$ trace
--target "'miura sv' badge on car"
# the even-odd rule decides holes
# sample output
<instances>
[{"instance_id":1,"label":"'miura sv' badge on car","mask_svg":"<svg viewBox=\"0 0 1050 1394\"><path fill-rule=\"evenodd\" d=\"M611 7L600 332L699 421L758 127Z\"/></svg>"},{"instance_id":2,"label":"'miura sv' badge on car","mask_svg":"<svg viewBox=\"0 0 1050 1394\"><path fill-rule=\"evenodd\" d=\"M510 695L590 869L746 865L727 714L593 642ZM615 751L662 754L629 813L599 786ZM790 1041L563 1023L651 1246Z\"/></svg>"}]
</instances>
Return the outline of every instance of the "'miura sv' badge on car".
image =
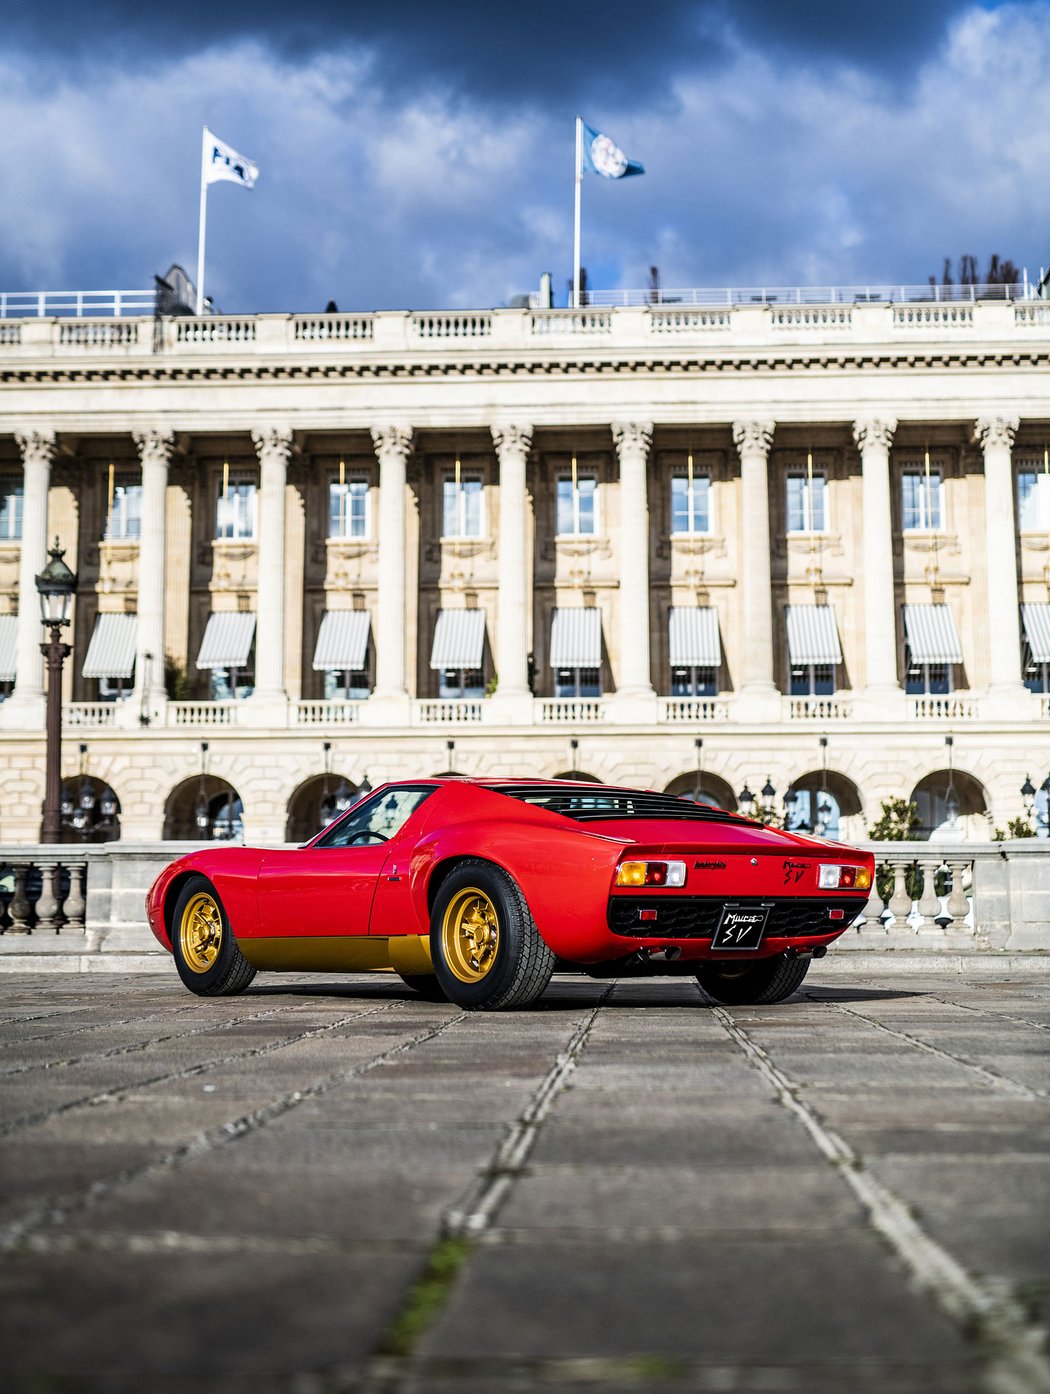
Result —
<instances>
[{"instance_id":1,"label":"'miura sv' badge on car","mask_svg":"<svg viewBox=\"0 0 1050 1394\"><path fill-rule=\"evenodd\" d=\"M795 884L800 881L808 868L809 863L785 859L782 864L784 875L784 885Z\"/></svg>"},{"instance_id":2,"label":"'miura sv' badge on car","mask_svg":"<svg viewBox=\"0 0 1050 1394\"><path fill-rule=\"evenodd\" d=\"M712 939L712 949L731 950L755 950L761 945L770 911L771 905L766 904L757 906L725 906L719 923Z\"/></svg>"},{"instance_id":3,"label":"'miura sv' badge on car","mask_svg":"<svg viewBox=\"0 0 1050 1394\"><path fill-rule=\"evenodd\" d=\"M727 862L718 860L698 860L693 863L694 870L709 869L725 870Z\"/></svg>"}]
</instances>

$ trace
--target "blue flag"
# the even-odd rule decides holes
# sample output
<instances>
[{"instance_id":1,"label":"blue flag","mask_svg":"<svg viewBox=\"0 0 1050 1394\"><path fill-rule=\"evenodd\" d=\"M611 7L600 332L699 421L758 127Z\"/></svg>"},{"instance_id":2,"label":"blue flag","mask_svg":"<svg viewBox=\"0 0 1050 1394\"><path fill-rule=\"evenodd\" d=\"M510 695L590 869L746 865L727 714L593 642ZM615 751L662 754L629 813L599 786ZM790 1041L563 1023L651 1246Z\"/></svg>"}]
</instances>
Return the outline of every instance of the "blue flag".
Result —
<instances>
[{"instance_id":1,"label":"blue flag","mask_svg":"<svg viewBox=\"0 0 1050 1394\"><path fill-rule=\"evenodd\" d=\"M644 174L643 164L628 159L622 150L609 137L583 123L583 169L607 178L615 179Z\"/></svg>"}]
</instances>

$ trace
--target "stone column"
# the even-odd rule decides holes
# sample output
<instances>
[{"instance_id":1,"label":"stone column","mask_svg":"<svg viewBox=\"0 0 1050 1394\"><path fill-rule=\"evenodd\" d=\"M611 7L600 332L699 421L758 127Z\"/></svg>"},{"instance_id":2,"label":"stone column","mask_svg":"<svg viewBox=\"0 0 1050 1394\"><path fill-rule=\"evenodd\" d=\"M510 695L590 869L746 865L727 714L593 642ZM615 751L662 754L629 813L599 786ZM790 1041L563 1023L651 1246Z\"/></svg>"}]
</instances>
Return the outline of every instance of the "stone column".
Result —
<instances>
[{"instance_id":1,"label":"stone column","mask_svg":"<svg viewBox=\"0 0 1050 1394\"><path fill-rule=\"evenodd\" d=\"M142 474L142 493L137 595L138 615L135 690L130 704L135 721L147 716L151 724L163 724L166 702L164 674L166 517L166 500L169 465L174 445L173 432L154 429L133 434L140 455Z\"/></svg>"},{"instance_id":2,"label":"stone column","mask_svg":"<svg viewBox=\"0 0 1050 1394\"><path fill-rule=\"evenodd\" d=\"M987 577L989 691L992 702L1012 704L1023 700L1018 578L1016 556L1017 539L1012 462L1012 445L1019 423L1016 417L987 416L975 421L975 434L984 454L986 571Z\"/></svg>"},{"instance_id":3,"label":"stone column","mask_svg":"<svg viewBox=\"0 0 1050 1394\"><path fill-rule=\"evenodd\" d=\"M649 519L647 493L647 464L653 429L652 422L612 423L612 432L620 466L620 495L619 662L617 694L621 708L625 699L653 699L655 695L651 680L649 624L650 591L649 584Z\"/></svg>"},{"instance_id":4,"label":"stone column","mask_svg":"<svg viewBox=\"0 0 1050 1394\"><path fill-rule=\"evenodd\" d=\"M15 687L11 698L1 706L4 726L43 730L45 713L43 656L41 650L43 634L35 577L47 563L48 495L51 469L56 447L55 432L47 430L32 430L15 436L23 461L23 513L19 565L19 589ZM76 570L75 558L65 559Z\"/></svg>"},{"instance_id":5,"label":"stone column","mask_svg":"<svg viewBox=\"0 0 1050 1394\"><path fill-rule=\"evenodd\" d=\"M406 595L405 584L406 556L406 493L407 461L412 449L413 435L410 427L398 423L372 429L372 435L379 465L377 613L375 631L376 653L376 687L370 702L376 720L397 723L408 719L405 660Z\"/></svg>"},{"instance_id":6,"label":"stone column","mask_svg":"<svg viewBox=\"0 0 1050 1394\"><path fill-rule=\"evenodd\" d=\"M528 721L531 717L532 705L528 682L527 656L529 625L526 562L526 466L532 438L532 426L508 425L491 427L492 435L499 459L498 608L495 648L498 684L489 710L502 721Z\"/></svg>"},{"instance_id":7,"label":"stone column","mask_svg":"<svg viewBox=\"0 0 1050 1394\"><path fill-rule=\"evenodd\" d=\"M259 528L257 561L255 682L249 719L254 724L284 724L287 716L287 696L284 685L285 499L288 461L291 453L293 436L289 428L271 427L251 433L260 463Z\"/></svg>"},{"instance_id":8,"label":"stone column","mask_svg":"<svg viewBox=\"0 0 1050 1394\"><path fill-rule=\"evenodd\" d=\"M768 489L768 457L776 424L768 419L733 423L733 436L741 461L741 551L739 571L742 586L743 634L741 701L744 719L775 719L779 714L779 696L774 681L773 625L771 582L771 554Z\"/></svg>"},{"instance_id":9,"label":"stone column","mask_svg":"<svg viewBox=\"0 0 1050 1394\"><path fill-rule=\"evenodd\" d=\"M897 423L892 417L857 420L853 426L853 434L861 456L862 468L862 550L866 692L874 708L884 701L894 702L902 693L898 679L891 509L890 448Z\"/></svg>"}]
</instances>

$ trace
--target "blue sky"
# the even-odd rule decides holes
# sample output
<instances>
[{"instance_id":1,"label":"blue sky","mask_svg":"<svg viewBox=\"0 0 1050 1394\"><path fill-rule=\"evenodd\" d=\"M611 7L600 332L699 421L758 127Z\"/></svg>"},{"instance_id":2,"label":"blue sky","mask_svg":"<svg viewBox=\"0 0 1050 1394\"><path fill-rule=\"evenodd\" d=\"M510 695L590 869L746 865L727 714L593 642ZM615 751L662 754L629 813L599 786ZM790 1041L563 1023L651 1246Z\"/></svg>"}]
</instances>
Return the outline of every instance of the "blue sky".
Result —
<instances>
[{"instance_id":1,"label":"blue sky","mask_svg":"<svg viewBox=\"0 0 1050 1394\"><path fill-rule=\"evenodd\" d=\"M923 283L947 256L1000 254L1036 272L1050 257L1050 0L995 4L746 0L670 0L647 9L629 3L503 5L301 1L293 6L231 0L220 9L191 0L162 14L136 0L97 0L91 7L44 0L5 20L0 51L0 290L145 287L174 260L195 267L200 129L205 123L262 168L255 191L213 185L209 203L208 289L226 311L319 309L332 297L345 309L497 305L536 286L541 271L552 271L559 302L571 271L573 120L578 111L647 166L645 177L616 183L587 176L583 255L593 287L642 286L656 264L665 286Z\"/></svg>"}]
</instances>

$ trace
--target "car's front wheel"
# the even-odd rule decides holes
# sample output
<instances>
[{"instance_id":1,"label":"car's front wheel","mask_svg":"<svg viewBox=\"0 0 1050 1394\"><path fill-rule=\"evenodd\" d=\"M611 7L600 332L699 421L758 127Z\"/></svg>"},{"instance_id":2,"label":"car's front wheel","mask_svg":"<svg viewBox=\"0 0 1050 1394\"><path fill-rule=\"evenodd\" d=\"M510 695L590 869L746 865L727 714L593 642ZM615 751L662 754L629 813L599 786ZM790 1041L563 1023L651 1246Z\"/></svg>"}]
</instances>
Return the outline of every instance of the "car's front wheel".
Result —
<instances>
[{"instance_id":1,"label":"car's front wheel","mask_svg":"<svg viewBox=\"0 0 1050 1394\"><path fill-rule=\"evenodd\" d=\"M449 1000L468 1010L500 1010L526 1007L540 996L551 979L556 957L541 938L519 886L504 870L488 862L473 858L462 861L439 887L431 917L431 952L437 981Z\"/></svg>"},{"instance_id":2,"label":"car's front wheel","mask_svg":"<svg viewBox=\"0 0 1050 1394\"><path fill-rule=\"evenodd\" d=\"M775 956L747 964L728 963L709 963L698 969L696 975L700 987L716 1001L729 1005L759 1005L779 1002L789 997L799 988L807 973L810 959L779 954Z\"/></svg>"},{"instance_id":3,"label":"car's front wheel","mask_svg":"<svg viewBox=\"0 0 1050 1394\"><path fill-rule=\"evenodd\" d=\"M245 990L255 976L256 970L242 955L231 930L227 915L215 887L205 876L195 875L184 883L177 898L172 919L172 949L177 970L182 981L192 992L202 996L235 995Z\"/></svg>"}]
</instances>

